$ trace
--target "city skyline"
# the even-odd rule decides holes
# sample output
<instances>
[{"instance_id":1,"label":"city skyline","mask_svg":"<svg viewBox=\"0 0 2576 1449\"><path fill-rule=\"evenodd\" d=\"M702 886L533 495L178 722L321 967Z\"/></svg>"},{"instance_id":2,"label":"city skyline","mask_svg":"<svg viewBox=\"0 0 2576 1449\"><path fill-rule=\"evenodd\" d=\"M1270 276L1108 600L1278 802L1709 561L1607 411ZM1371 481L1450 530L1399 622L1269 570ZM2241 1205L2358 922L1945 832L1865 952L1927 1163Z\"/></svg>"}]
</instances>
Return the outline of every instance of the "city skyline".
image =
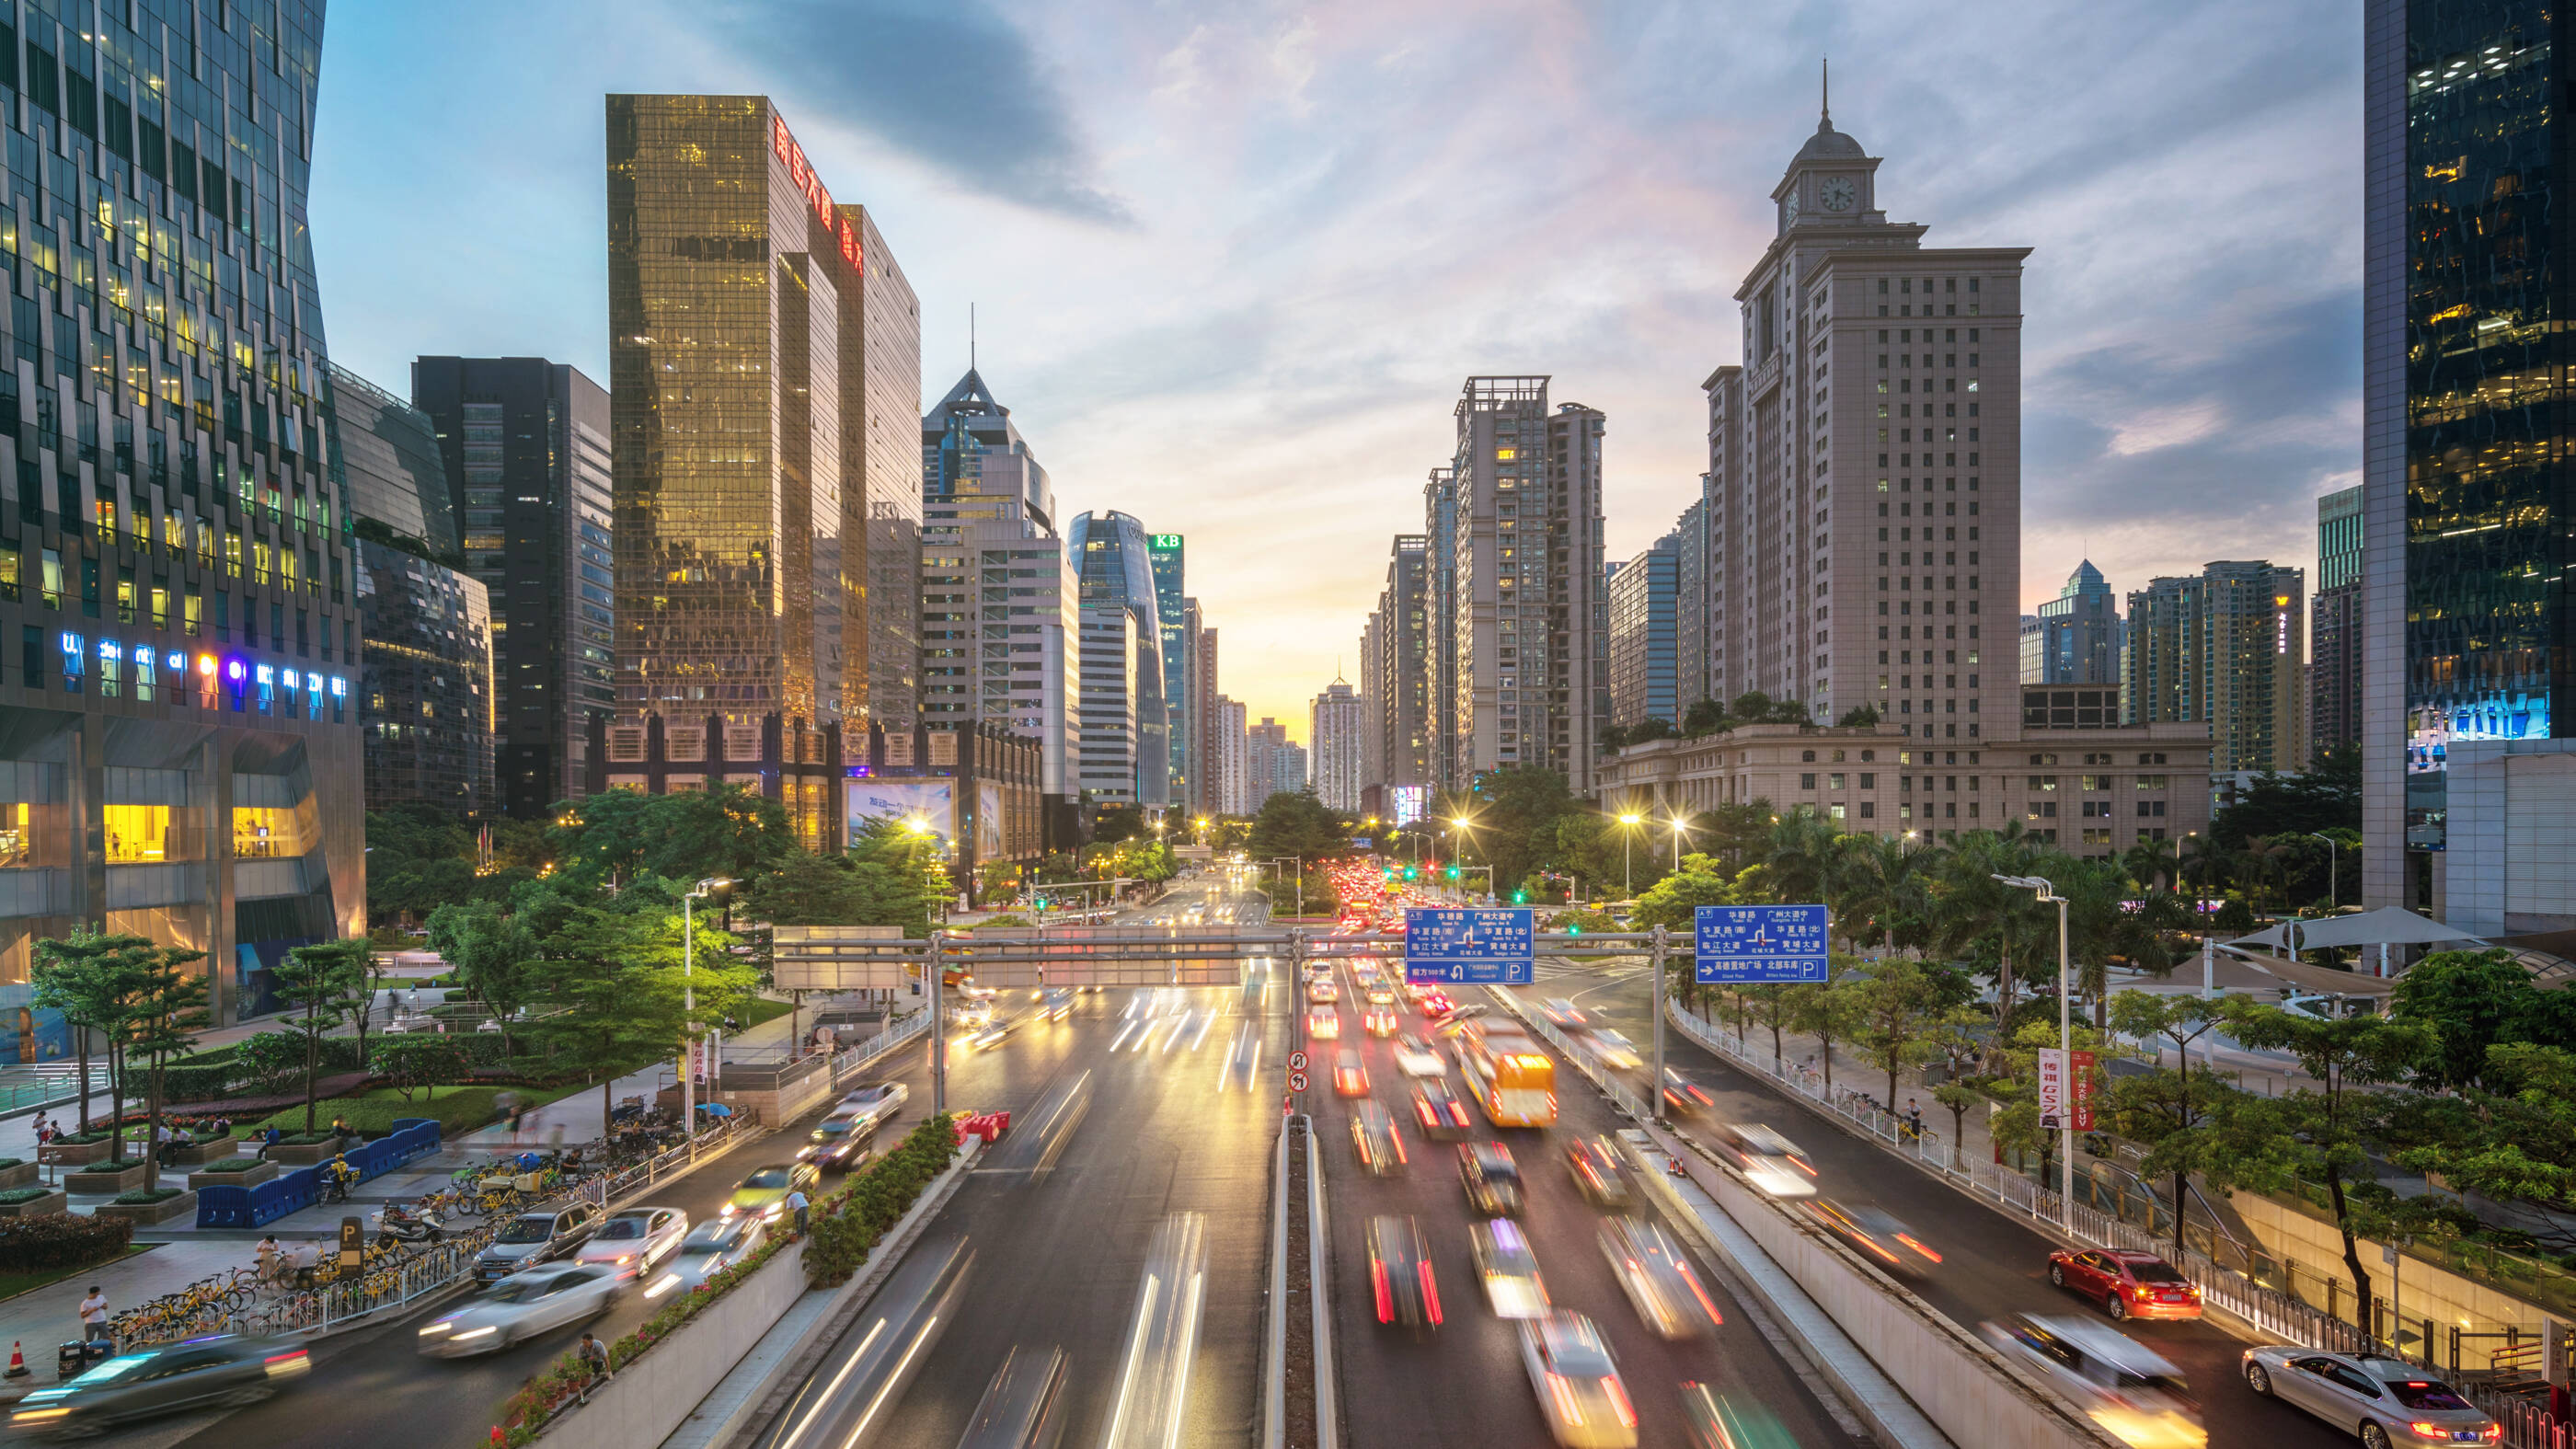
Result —
<instances>
[{"instance_id":1,"label":"city skyline","mask_svg":"<svg viewBox=\"0 0 2576 1449\"><path fill-rule=\"evenodd\" d=\"M1892 217L1929 224L1953 244L2030 243L2032 310L2053 320L2028 342L2026 608L2088 555L2119 583L2197 569L2213 552L2308 561L2315 495L2357 480L2359 239L2358 36L2321 4L2244 19L2210 5L2074 24L2063 5L1957 17L1809 20L1746 37L1637 7L1581 18L1545 7L1465 18L1337 10L1199 27L1141 11L1112 24L988 7L908 22L862 6L845 32L852 47L969 43L1013 104L964 106L828 41L797 49L810 8L751 4L713 46L680 8L644 6L606 33L595 11L336 15L317 131L315 240L337 356L365 375L398 377L420 352L553 355L605 377L597 107L605 90L767 90L842 189L886 217L923 300L923 372L931 393L966 367L968 303L981 309L981 364L1047 449L1067 510L1125 508L1229 564L1193 589L1234 637L1226 693L1290 721L1349 647L1348 595L1378 586L1383 536L1417 526L1419 474L1448 448L1440 407L1465 372L1549 371L1557 393L1610 414L1605 483L1610 558L1644 550L1691 496L1705 451L1697 379L1740 348L1729 292L1771 232L1762 197L1783 151L1813 126L1816 56L1837 56L1837 120L1907 169ZM1519 102L1443 114L1441 81L1534 37L1556 47ZM1537 204L1447 201L1469 161L1502 146L1578 180ZM1980 48L2009 43L2026 62L1969 90L1945 85ZM476 234L409 224L449 188L488 224ZM2210 68L2197 37L2225 23L2231 66ZM2048 109L2052 136L2032 143L2011 118ZM498 56L444 38L474 31L510 37ZM434 134L409 121L437 97L447 124ZM1175 438L1164 421L1179 404L1203 421ZM1531 294L1549 301L1535 325L1512 309ZM2259 71L2266 100L2248 108L2243 78ZM1372 138L1417 137L1395 158Z\"/></svg>"}]
</instances>

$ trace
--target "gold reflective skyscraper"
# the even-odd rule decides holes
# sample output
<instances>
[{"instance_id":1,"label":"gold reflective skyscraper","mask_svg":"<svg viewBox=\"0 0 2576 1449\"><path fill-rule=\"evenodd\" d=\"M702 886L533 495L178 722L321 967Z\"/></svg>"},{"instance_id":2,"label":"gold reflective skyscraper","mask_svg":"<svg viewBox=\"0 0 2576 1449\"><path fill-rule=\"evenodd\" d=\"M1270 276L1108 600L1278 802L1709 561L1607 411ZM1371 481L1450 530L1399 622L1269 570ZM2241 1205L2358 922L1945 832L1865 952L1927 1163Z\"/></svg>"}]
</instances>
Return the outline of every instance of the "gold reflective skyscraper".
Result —
<instances>
[{"instance_id":1,"label":"gold reflective skyscraper","mask_svg":"<svg viewBox=\"0 0 2576 1449\"><path fill-rule=\"evenodd\" d=\"M918 303L863 207L837 203L785 121L765 97L611 95L606 101L612 423L615 479L618 709L625 721L658 714L666 726L778 727L762 758L761 788L786 803L810 844L828 835L827 733L912 722L920 480ZM680 774L611 782L688 789L707 778ZM750 784L740 752L725 749L726 780Z\"/></svg>"}]
</instances>

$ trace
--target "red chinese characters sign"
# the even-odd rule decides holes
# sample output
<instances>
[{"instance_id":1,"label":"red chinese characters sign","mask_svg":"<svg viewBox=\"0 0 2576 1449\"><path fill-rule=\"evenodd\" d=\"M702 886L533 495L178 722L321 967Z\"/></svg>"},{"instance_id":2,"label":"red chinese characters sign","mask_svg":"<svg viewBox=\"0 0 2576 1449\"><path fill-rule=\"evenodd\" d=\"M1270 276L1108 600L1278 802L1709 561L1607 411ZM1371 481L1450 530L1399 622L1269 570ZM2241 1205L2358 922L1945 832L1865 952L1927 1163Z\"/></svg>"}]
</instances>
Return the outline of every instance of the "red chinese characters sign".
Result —
<instances>
[{"instance_id":1,"label":"red chinese characters sign","mask_svg":"<svg viewBox=\"0 0 2576 1449\"><path fill-rule=\"evenodd\" d=\"M854 272L865 275L863 239L849 220L838 213L827 187L821 181L781 116L772 115L772 142L774 154L787 169L790 181L799 189L821 225L835 236L840 254Z\"/></svg>"},{"instance_id":2,"label":"red chinese characters sign","mask_svg":"<svg viewBox=\"0 0 2576 1449\"><path fill-rule=\"evenodd\" d=\"M2096 1054L2089 1051L2071 1052L2071 1093L2073 1108L2073 1125L2076 1131L2089 1132L2095 1129L2093 1102L2096 1089L2095 1074Z\"/></svg>"}]
</instances>

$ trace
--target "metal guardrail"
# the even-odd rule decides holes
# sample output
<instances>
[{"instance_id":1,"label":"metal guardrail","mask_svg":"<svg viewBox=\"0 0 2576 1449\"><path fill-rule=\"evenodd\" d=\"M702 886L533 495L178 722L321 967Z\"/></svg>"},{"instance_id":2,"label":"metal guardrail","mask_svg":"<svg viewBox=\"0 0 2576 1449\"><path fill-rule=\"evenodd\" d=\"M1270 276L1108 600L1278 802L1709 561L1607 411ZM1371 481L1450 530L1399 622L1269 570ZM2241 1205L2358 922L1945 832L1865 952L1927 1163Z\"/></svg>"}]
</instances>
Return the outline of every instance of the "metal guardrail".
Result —
<instances>
[{"instance_id":1,"label":"metal guardrail","mask_svg":"<svg viewBox=\"0 0 2576 1449\"><path fill-rule=\"evenodd\" d=\"M1505 986L1488 986L1489 990L1515 1018L1534 1031L1580 1071L1632 1121L1651 1122L1655 1115L1648 1104L1603 1070L1555 1026L1531 1011Z\"/></svg>"},{"instance_id":2,"label":"metal guardrail","mask_svg":"<svg viewBox=\"0 0 2576 1449\"><path fill-rule=\"evenodd\" d=\"M832 1086L838 1088L900 1048L921 1038L929 1029L931 1013L925 1008L890 1026L856 1050L836 1054L831 1061Z\"/></svg>"},{"instance_id":3,"label":"metal guardrail","mask_svg":"<svg viewBox=\"0 0 2576 1449\"><path fill-rule=\"evenodd\" d=\"M1917 1161L1949 1185L1982 1198L2047 1230L2060 1227L2059 1194L1996 1164L1963 1159L1928 1126L1919 1137L1900 1130L1905 1120L1857 1100L1857 1094L1827 1091L1796 1073L1776 1070L1768 1053L1758 1053L1665 999L1667 1020L1694 1042L1815 1105L1854 1124L1898 1156ZM2167 1258L2202 1287L2205 1298L2268 1333L2305 1346L2342 1353L2375 1348L2369 1334L2189 1248L2177 1255L2169 1238L2160 1238L2080 1202L2064 1215L2077 1237L2101 1246L2154 1253Z\"/></svg>"}]
</instances>

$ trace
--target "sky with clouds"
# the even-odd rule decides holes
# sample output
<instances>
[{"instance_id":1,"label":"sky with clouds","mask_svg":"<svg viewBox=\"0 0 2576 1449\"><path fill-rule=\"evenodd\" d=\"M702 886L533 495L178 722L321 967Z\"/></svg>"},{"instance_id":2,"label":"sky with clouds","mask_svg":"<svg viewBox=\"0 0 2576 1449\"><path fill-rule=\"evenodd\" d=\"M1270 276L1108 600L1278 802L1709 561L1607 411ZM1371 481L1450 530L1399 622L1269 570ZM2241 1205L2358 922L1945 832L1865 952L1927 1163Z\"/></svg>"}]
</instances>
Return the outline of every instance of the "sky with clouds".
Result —
<instances>
[{"instance_id":1,"label":"sky with clouds","mask_svg":"<svg viewBox=\"0 0 2576 1449\"><path fill-rule=\"evenodd\" d=\"M1469 373L1552 373L1554 397L1604 408L1610 556L1650 543L1693 498L1706 460L1700 380L1740 355L1733 291L1774 230L1768 190L1815 123L1817 57L1834 58L1834 122L1884 159L1877 192L1891 219L1928 224L1927 245L2028 245L2024 603L2045 597L2087 555L2123 590L2220 556L2313 564L2314 496L2359 480L2360 22L2341 0L2103 5L2087 1L1355 0L1186 4L1171 0L454 0L446 5L335 5L326 38L311 210L333 356L399 391L416 354L549 355L606 382L602 95L617 90L773 95L838 199L868 203L922 301L925 402L965 370L969 303L979 308L982 371L1052 475L1063 510L1120 508L1189 539L1190 584L1222 638L1221 687L1305 735L1305 701L1355 656L1393 532L1420 530L1423 477L1450 454L1453 401Z\"/></svg>"}]
</instances>

